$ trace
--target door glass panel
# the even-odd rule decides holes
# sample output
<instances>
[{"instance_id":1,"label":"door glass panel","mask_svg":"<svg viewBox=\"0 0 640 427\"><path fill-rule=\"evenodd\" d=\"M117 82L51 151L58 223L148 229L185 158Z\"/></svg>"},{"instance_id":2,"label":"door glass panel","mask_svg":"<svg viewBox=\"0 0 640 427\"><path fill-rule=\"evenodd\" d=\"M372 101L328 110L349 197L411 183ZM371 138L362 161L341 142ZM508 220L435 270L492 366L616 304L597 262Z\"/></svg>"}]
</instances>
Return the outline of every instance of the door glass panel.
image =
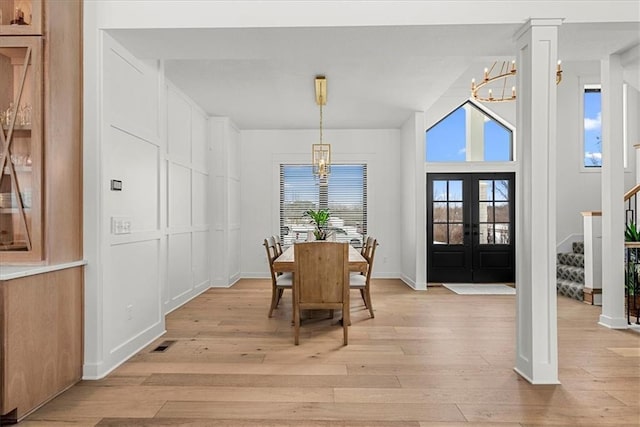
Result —
<instances>
[{"instance_id":1,"label":"door glass panel","mask_svg":"<svg viewBox=\"0 0 640 427\"><path fill-rule=\"evenodd\" d=\"M433 205L433 222L442 223L446 223L447 221L447 203L445 202L434 202Z\"/></svg>"},{"instance_id":2,"label":"door glass panel","mask_svg":"<svg viewBox=\"0 0 640 427\"><path fill-rule=\"evenodd\" d=\"M433 180L433 202L432 206L433 240L433 244L453 244L458 245L464 243L463 221L464 217L463 213L464 205L462 200L463 194L463 180Z\"/></svg>"},{"instance_id":3,"label":"door glass panel","mask_svg":"<svg viewBox=\"0 0 640 427\"><path fill-rule=\"evenodd\" d=\"M491 180L480 180L478 181L479 189L479 200L493 200L493 181Z\"/></svg>"},{"instance_id":4,"label":"door glass panel","mask_svg":"<svg viewBox=\"0 0 640 427\"><path fill-rule=\"evenodd\" d=\"M510 224L506 223L497 223L494 225L495 229L495 244L510 244L510 234L509 232Z\"/></svg>"},{"instance_id":5,"label":"door glass panel","mask_svg":"<svg viewBox=\"0 0 640 427\"><path fill-rule=\"evenodd\" d=\"M447 232L447 224L434 224L433 227L433 243L436 244L446 244L448 243Z\"/></svg>"},{"instance_id":6,"label":"door glass panel","mask_svg":"<svg viewBox=\"0 0 640 427\"><path fill-rule=\"evenodd\" d=\"M0 251L31 251L30 234L32 230L33 215L31 211L33 186L37 182L32 177L33 148L32 139L32 122L35 100L33 96L34 88L34 61L32 51L25 47L3 47L0 51L0 115L0 129L3 133L0 142ZM7 153L7 158L1 155ZM20 12L16 9L17 17ZM25 78L21 78L24 72Z\"/></svg>"},{"instance_id":7,"label":"door glass panel","mask_svg":"<svg viewBox=\"0 0 640 427\"><path fill-rule=\"evenodd\" d=\"M463 218L463 203L461 202L451 202L453 203L449 203L449 222L456 223L462 222Z\"/></svg>"},{"instance_id":8,"label":"door glass panel","mask_svg":"<svg viewBox=\"0 0 640 427\"><path fill-rule=\"evenodd\" d=\"M463 225L461 224L450 224L449 227L449 244L454 245L459 245L463 244Z\"/></svg>"},{"instance_id":9,"label":"door glass panel","mask_svg":"<svg viewBox=\"0 0 640 427\"><path fill-rule=\"evenodd\" d=\"M449 185L448 200L453 201L463 201L462 197L463 183L461 180L451 180L453 181L449 181Z\"/></svg>"},{"instance_id":10,"label":"door glass panel","mask_svg":"<svg viewBox=\"0 0 640 427\"><path fill-rule=\"evenodd\" d=\"M495 182L494 180L495 186L495 196L494 200L503 201L509 200L508 196L509 192L509 181L505 180L496 180Z\"/></svg>"},{"instance_id":11,"label":"door glass panel","mask_svg":"<svg viewBox=\"0 0 640 427\"><path fill-rule=\"evenodd\" d=\"M509 237L511 219L510 214L509 189L509 180L479 180L478 184L479 198L478 205L479 239L479 244L509 244L510 236Z\"/></svg>"},{"instance_id":12,"label":"door glass panel","mask_svg":"<svg viewBox=\"0 0 640 427\"><path fill-rule=\"evenodd\" d=\"M493 224L488 224L479 224L479 244L494 244Z\"/></svg>"},{"instance_id":13,"label":"door glass panel","mask_svg":"<svg viewBox=\"0 0 640 427\"><path fill-rule=\"evenodd\" d=\"M494 222L494 211L493 202L479 202L479 222Z\"/></svg>"},{"instance_id":14,"label":"door glass panel","mask_svg":"<svg viewBox=\"0 0 640 427\"><path fill-rule=\"evenodd\" d=\"M495 222L510 222L509 211L509 203L507 202L496 202L495 205Z\"/></svg>"},{"instance_id":15,"label":"door glass panel","mask_svg":"<svg viewBox=\"0 0 640 427\"><path fill-rule=\"evenodd\" d=\"M433 200L447 200L447 181L438 180L434 180L433 183Z\"/></svg>"}]
</instances>

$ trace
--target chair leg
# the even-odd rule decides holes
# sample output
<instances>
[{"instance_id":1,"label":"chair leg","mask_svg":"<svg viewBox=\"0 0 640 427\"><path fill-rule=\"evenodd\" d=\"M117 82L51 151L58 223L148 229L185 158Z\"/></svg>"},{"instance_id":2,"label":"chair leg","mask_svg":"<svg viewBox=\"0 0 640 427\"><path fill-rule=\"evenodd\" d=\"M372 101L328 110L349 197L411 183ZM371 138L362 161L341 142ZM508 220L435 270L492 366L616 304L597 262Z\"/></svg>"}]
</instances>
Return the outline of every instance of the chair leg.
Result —
<instances>
[{"instance_id":1,"label":"chair leg","mask_svg":"<svg viewBox=\"0 0 640 427\"><path fill-rule=\"evenodd\" d=\"M351 323L350 318L350 308L347 304L343 303L342 313L343 317L342 321L343 329L343 343L345 346L348 345L348 327Z\"/></svg>"},{"instance_id":2,"label":"chair leg","mask_svg":"<svg viewBox=\"0 0 640 427\"><path fill-rule=\"evenodd\" d=\"M275 308L277 308L282 297L284 290L283 288L279 288L277 294L277 298Z\"/></svg>"},{"instance_id":3,"label":"chair leg","mask_svg":"<svg viewBox=\"0 0 640 427\"><path fill-rule=\"evenodd\" d=\"M371 288L367 287L364 290L365 304L368 309L370 313L371 318L375 318L372 305L371 301L370 290L370 289Z\"/></svg>"},{"instance_id":4,"label":"chair leg","mask_svg":"<svg viewBox=\"0 0 640 427\"><path fill-rule=\"evenodd\" d=\"M364 288L360 288L360 293L366 308L368 308L367 298L366 298L365 294L365 290Z\"/></svg>"},{"instance_id":5,"label":"chair leg","mask_svg":"<svg viewBox=\"0 0 640 427\"><path fill-rule=\"evenodd\" d=\"M269 319L270 317L271 319L273 310L277 307L278 301L279 300L278 295L278 289L274 286L272 286L272 296L270 309L268 315Z\"/></svg>"},{"instance_id":6,"label":"chair leg","mask_svg":"<svg viewBox=\"0 0 640 427\"><path fill-rule=\"evenodd\" d=\"M299 345L299 340L300 318L300 309L294 304L293 312L294 318L294 343L295 345Z\"/></svg>"}]
</instances>

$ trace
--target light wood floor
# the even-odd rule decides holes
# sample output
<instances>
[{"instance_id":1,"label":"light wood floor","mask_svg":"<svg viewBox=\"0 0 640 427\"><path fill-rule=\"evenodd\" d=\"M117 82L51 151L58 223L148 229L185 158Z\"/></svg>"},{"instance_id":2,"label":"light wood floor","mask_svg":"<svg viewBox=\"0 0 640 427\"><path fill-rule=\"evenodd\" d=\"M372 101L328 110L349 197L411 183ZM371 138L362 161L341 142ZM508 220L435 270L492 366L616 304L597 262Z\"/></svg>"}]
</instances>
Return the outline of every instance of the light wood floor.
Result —
<instances>
[{"instance_id":1,"label":"light wood floor","mask_svg":"<svg viewBox=\"0 0 640 427\"><path fill-rule=\"evenodd\" d=\"M83 381L27 418L21 425L84 426L152 426L471 426L595 425L640 426L640 333L611 330L596 325L600 309L566 298L558 298L559 361L561 386L532 386L513 372L515 348L515 296L479 296L457 295L441 287L422 292L413 291L397 280L375 280L371 288L376 318L370 320L357 292L352 292L352 322L348 347L342 347L342 329L318 313L302 325L300 346L293 346L289 292L272 318L267 318L271 284L265 280L242 280L230 289L212 289L167 316L167 333L101 381ZM177 341L164 353L149 352L165 339Z\"/></svg>"}]
</instances>

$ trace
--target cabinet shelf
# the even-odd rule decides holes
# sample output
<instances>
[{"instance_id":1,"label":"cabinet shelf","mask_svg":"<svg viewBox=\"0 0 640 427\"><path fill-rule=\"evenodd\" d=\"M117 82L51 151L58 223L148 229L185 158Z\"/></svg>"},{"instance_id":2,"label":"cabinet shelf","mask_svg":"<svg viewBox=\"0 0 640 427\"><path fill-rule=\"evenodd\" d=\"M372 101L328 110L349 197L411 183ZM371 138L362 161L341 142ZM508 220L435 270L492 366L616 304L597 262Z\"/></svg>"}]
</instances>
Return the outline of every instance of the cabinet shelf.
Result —
<instances>
[{"instance_id":1,"label":"cabinet shelf","mask_svg":"<svg viewBox=\"0 0 640 427\"><path fill-rule=\"evenodd\" d=\"M19 209L16 207L12 207L10 208L0 208L0 214L15 214L19 213ZM25 207L22 209L26 212L28 212L32 209L29 207Z\"/></svg>"},{"instance_id":2,"label":"cabinet shelf","mask_svg":"<svg viewBox=\"0 0 640 427\"><path fill-rule=\"evenodd\" d=\"M14 124L14 132L18 131L27 132L31 132L31 125L20 125L16 124L15 126ZM2 129L6 131L10 128L6 125L3 125L2 128Z\"/></svg>"},{"instance_id":3,"label":"cabinet shelf","mask_svg":"<svg viewBox=\"0 0 640 427\"><path fill-rule=\"evenodd\" d=\"M0 21L0 35L5 36L17 36L42 35L42 0L2 0L0 3L0 14L2 18ZM15 9L19 7L23 15L23 20L28 23L25 25L11 25L11 21L15 19Z\"/></svg>"},{"instance_id":4,"label":"cabinet shelf","mask_svg":"<svg viewBox=\"0 0 640 427\"><path fill-rule=\"evenodd\" d=\"M32 171L32 167L30 166L26 166L14 165L14 169L16 173L31 173ZM4 173L5 175L9 175L10 174L8 170L9 169L5 167Z\"/></svg>"}]
</instances>

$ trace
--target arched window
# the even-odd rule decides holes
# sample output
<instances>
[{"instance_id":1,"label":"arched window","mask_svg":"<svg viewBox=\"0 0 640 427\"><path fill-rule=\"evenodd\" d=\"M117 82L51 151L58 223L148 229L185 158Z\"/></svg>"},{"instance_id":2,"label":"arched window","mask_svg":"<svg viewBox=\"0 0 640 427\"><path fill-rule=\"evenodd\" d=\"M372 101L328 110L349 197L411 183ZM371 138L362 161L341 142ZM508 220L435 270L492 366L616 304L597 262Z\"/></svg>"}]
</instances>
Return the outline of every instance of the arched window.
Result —
<instances>
[{"instance_id":1,"label":"arched window","mask_svg":"<svg viewBox=\"0 0 640 427\"><path fill-rule=\"evenodd\" d=\"M426 162L461 162L470 161L503 162L513 161L513 132L501 121L482 110L471 102L467 101L426 131Z\"/></svg>"}]
</instances>

